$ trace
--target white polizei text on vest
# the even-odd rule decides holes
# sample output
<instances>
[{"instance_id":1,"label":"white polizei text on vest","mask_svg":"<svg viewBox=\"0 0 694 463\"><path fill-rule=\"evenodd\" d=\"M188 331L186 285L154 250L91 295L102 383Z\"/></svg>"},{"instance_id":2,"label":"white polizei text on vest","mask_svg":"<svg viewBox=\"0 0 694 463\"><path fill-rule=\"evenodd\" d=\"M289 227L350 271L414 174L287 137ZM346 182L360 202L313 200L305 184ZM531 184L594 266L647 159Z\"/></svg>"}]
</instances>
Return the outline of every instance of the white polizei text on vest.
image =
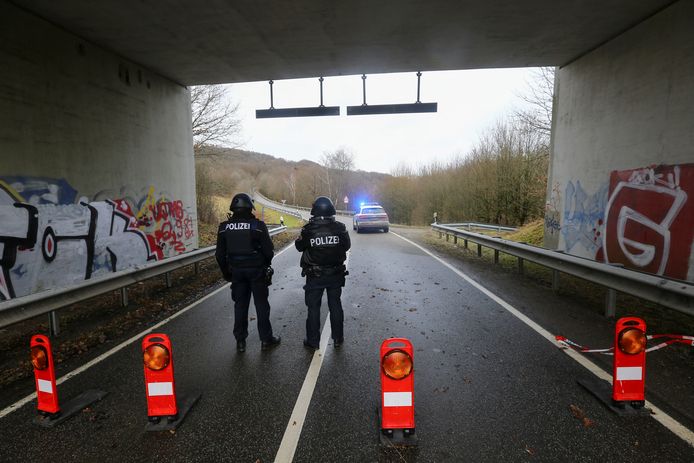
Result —
<instances>
[{"instance_id":1,"label":"white polizei text on vest","mask_svg":"<svg viewBox=\"0 0 694 463\"><path fill-rule=\"evenodd\" d=\"M225 230L250 230L250 223L236 222L238 223L228 223L226 226Z\"/></svg>"},{"instance_id":2,"label":"white polizei text on vest","mask_svg":"<svg viewBox=\"0 0 694 463\"><path fill-rule=\"evenodd\" d=\"M328 236L324 237L310 238L310 244L312 247L317 246L329 245L334 244L339 244L339 236Z\"/></svg>"}]
</instances>

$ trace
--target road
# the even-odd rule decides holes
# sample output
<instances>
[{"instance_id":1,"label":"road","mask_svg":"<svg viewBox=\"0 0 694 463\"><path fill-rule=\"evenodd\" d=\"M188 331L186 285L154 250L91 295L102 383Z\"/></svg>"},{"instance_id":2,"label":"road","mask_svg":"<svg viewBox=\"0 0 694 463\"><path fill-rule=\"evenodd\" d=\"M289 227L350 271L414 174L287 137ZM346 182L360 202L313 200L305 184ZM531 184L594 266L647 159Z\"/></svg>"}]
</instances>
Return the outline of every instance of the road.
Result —
<instances>
[{"instance_id":1,"label":"road","mask_svg":"<svg viewBox=\"0 0 694 463\"><path fill-rule=\"evenodd\" d=\"M262 353L253 320L246 353L238 354L232 334L233 315L227 286L157 329L172 338L178 394L199 392L203 395L176 433L145 433L146 409L139 339L59 386L59 394L66 399L92 387L110 392L104 400L55 429L47 430L32 424L33 404L27 404L0 419L0 461L38 461L48 458L58 461L274 461L286 432L298 437L293 462L448 461L632 461L636 458L673 462L693 462L694 449L653 418L618 418L576 384L576 379L591 374L484 292L413 244L392 233L351 234L354 243L349 260L350 275L342 298L345 309L345 345L338 351L330 345L315 354L302 347L306 315L297 253L292 247L274 258L275 281L271 289L272 322L276 334L282 335L281 347ZM418 450L401 454L379 447L375 412L379 399L379 344L390 336L408 337L415 345L415 397ZM322 355L322 365L306 409L305 422L294 425L291 418L314 356ZM31 391L31 382L22 389L5 393L0 400L1 410ZM591 420L588 427L570 412L569 405L575 405ZM72 366L66 365L59 370L64 375Z\"/></svg>"}]
</instances>

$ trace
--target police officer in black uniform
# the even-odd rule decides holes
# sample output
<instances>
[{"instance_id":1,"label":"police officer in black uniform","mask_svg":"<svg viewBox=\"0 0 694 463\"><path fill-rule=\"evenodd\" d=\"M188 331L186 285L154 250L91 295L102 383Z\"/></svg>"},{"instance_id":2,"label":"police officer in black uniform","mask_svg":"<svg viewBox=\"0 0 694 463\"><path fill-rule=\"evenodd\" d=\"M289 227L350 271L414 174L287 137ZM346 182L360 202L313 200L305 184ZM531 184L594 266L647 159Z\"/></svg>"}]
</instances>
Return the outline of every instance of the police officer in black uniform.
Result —
<instances>
[{"instance_id":1,"label":"police officer in black uniform","mask_svg":"<svg viewBox=\"0 0 694 463\"><path fill-rule=\"evenodd\" d=\"M231 282L232 299L235 304L235 320L233 333L237 341L237 349L240 353L245 351L248 332L248 310L252 294L256 309L258 329L261 341L261 348L265 350L280 344L280 337L273 336L270 320L270 306L268 300L269 290L268 274L271 278L271 262L274 255L274 247L265 223L255 218L252 212L254 206L251 197L243 192L233 197L229 210L233 213L227 221L220 223L218 233L215 257L225 279Z\"/></svg>"},{"instance_id":2,"label":"police officer in black uniform","mask_svg":"<svg viewBox=\"0 0 694 463\"><path fill-rule=\"evenodd\" d=\"M303 345L312 349L318 349L320 340L320 308L323 291L326 290L330 315L332 334L335 349L344 343L343 326L343 311L340 298L345 281L345 277L348 273L345 266L346 254L351 245L349 235L344 224L335 220L336 209L329 198L321 196L316 199L311 210L312 219L302 229L300 238L295 241L296 249L303 253L301 258L302 276L306 276L305 301L308 308L308 315L306 323L306 338Z\"/></svg>"}]
</instances>

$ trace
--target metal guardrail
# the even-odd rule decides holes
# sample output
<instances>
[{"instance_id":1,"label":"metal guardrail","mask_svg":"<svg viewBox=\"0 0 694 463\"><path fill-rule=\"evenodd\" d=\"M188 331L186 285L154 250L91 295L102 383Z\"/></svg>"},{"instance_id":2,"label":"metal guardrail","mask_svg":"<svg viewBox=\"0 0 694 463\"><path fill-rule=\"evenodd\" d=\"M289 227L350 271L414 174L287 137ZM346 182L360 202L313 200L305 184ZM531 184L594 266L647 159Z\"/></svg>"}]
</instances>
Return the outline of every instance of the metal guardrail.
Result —
<instances>
[{"instance_id":1,"label":"metal guardrail","mask_svg":"<svg viewBox=\"0 0 694 463\"><path fill-rule=\"evenodd\" d=\"M300 206L283 204L279 202L269 199L257 191L253 191L253 196L259 198L261 204L265 204L275 209L279 210L283 212L297 214L297 211L309 212L312 209L309 207ZM341 210L337 210L337 215L350 216L354 216L354 211ZM299 215L302 219L306 220L306 218L299 213Z\"/></svg>"},{"instance_id":2,"label":"metal guardrail","mask_svg":"<svg viewBox=\"0 0 694 463\"><path fill-rule=\"evenodd\" d=\"M483 247L494 249L494 262L498 263L499 251L517 257L519 272L523 274L523 261L527 260L544 266L553 270L552 287L557 292L559 285L559 273L566 273L606 287L608 288L605 315L612 317L616 314L616 291L633 295L679 311L689 315L694 315L694 285L685 281L668 279L661 276L630 270L617 265L606 264L552 250L460 229L450 224L431 224L432 228L439 232L440 238L445 234L447 241L451 235L457 245L458 239L463 239L466 249L469 241L477 243L477 253L481 256Z\"/></svg>"},{"instance_id":3,"label":"metal guardrail","mask_svg":"<svg viewBox=\"0 0 694 463\"><path fill-rule=\"evenodd\" d=\"M285 214L291 215L300 219L303 220L301 213L296 210L297 208L287 206L269 199L257 191L254 191L253 194L254 200L264 206L269 207Z\"/></svg>"},{"instance_id":4,"label":"metal guardrail","mask_svg":"<svg viewBox=\"0 0 694 463\"><path fill-rule=\"evenodd\" d=\"M57 310L78 302L115 290L121 289L121 301L123 305L127 305L127 286L161 275L165 275L167 287L171 287L170 272L189 265L195 265L197 274L197 265L202 261L213 256L215 252L215 246L210 246L145 265L131 268L98 278L87 280L80 284L64 288L45 291L5 301L0 303L0 329L47 313L49 313L49 329L52 335L59 333L59 327ZM269 230L271 236L277 235L287 229L283 226Z\"/></svg>"},{"instance_id":5,"label":"metal guardrail","mask_svg":"<svg viewBox=\"0 0 694 463\"><path fill-rule=\"evenodd\" d=\"M517 228L515 227L487 224L472 222L466 222L462 223L441 224L446 226L458 228L466 228L470 232L473 228L478 229L492 230L500 232L505 231L510 232L517 231Z\"/></svg>"}]
</instances>

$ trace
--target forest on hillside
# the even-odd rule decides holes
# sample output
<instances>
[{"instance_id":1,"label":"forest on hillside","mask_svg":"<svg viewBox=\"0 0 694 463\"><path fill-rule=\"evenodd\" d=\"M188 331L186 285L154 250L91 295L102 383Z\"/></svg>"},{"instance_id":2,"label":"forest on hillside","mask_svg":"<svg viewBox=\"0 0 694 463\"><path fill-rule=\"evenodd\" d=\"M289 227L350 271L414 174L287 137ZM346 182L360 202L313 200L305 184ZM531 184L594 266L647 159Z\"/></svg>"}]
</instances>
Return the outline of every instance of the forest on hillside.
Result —
<instances>
[{"instance_id":1,"label":"forest on hillside","mask_svg":"<svg viewBox=\"0 0 694 463\"><path fill-rule=\"evenodd\" d=\"M221 196L230 198L237 192L249 192L256 190L277 201L285 200L287 204L310 206L316 197L322 195L329 196L336 204L338 208L344 208L343 197L353 198L351 202L362 200L377 200L379 187L390 175L379 173L354 170L353 161L343 149L324 155L324 165L306 160L295 162L260 153L238 149L207 145L199 149L195 156L198 203L198 217L201 222L214 223L220 220L219 213L213 206L212 197Z\"/></svg>"}]
</instances>

